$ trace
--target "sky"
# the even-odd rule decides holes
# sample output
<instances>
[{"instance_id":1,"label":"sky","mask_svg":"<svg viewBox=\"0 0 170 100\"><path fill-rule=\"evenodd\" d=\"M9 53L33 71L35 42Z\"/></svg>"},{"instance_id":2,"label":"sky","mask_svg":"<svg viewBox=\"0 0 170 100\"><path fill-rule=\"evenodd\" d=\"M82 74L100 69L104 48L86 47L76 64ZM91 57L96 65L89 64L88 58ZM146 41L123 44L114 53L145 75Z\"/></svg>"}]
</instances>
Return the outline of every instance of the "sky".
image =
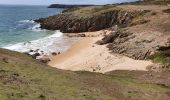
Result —
<instances>
[{"instance_id":1,"label":"sky","mask_svg":"<svg viewBox=\"0 0 170 100\"><path fill-rule=\"evenodd\" d=\"M136 1L134 0L0 0L0 4L10 4L14 5L18 4L23 5L21 4L28 5L47 5L56 3L59 4L105 4L114 3L123 2L132 1Z\"/></svg>"}]
</instances>

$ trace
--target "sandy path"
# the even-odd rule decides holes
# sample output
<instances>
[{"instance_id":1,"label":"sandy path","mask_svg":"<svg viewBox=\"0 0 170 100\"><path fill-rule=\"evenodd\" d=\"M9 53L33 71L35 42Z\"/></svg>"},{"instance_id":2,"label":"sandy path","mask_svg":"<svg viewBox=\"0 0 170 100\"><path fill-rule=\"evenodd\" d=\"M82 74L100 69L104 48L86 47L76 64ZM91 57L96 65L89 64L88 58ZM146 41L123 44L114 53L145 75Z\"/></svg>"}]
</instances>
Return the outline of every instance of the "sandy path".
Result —
<instances>
[{"instance_id":1,"label":"sandy path","mask_svg":"<svg viewBox=\"0 0 170 100\"><path fill-rule=\"evenodd\" d=\"M99 72L103 73L115 70L146 70L146 67L153 64L151 61L138 60L134 60L130 58L116 54L114 55L109 53L109 52L105 45L98 45L94 44L95 42L101 38L102 37L86 37L74 44L69 50L64 53L60 55L51 57L52 60L49 63L50 66L55 67L61 69L67 70L78 71L82 70L84 71Z\"/></svg>"}]
</instances>

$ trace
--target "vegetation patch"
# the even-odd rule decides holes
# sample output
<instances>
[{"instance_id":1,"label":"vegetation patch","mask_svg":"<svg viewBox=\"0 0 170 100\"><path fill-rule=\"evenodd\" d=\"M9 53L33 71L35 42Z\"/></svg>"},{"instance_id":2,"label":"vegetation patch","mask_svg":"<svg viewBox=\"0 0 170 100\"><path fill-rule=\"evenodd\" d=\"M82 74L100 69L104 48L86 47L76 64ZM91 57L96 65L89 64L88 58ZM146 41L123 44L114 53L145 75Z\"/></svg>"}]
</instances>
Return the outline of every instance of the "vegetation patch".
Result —
<instances>
[{"instance_id":1,"label":"vegetation patch","mask_svg":"<svg viewBox=\"0 0 170 100\"><path fill-rule=\"evenodd\" d=\"M150 22L150 20L147 20L143 18L139 19L141 18L136 18L138 19L134 19L131 24L130 26L132 26L144 24Z\"/></svg>"},{"instance_id":2,"label":"vegetation patch","mask_svg":"<svg viewBox=\"0 0 170 100\"><path fill-rule=\"evenodd\" d=\"M92 16L90 15L95 15L103 13L108 12L115 10L119 10L121 9L113 5L105 5L103 6L95 6L82 8L78 8L70 9L72 13L73 12L75 14L77 14L79 16L90 16L88 15Z\"/></svg>"},{"instance_id":3,"label":"vegetation patch","mask_svg":"<svg viewBox=\"0 0 170 100\"><path fill-rule=\"evenodd\" d=\"M170 3L170 1L168 0L138 0L140 1L126 3L121 3L123 4L127 4L140 5L152 5L150 4L159 5L166 5Z\"/></svg>"},{"instance_id":4,"label":"vegetation patch","mask_svg":"<svg viewBox=\"0 0 170 100\"><path fill-rule=\"evenodd\" d=\"M156 84L157 83L150 83L144 80L138 79L139 75L136 75L140 72L133 73L135 72L125 72L121 71L113 74L103 74L87 72L86 71L78 72L65 71L50 67L34 60L30 57L26 55L15 52L0 49L0 57L5 57L10 61L7 63L2 60L4 59L0 59L0 98L3 100L21 100L25 99L34 100L54 100L52 99L61 100L100 100L114 100L114 98L120 100L139 100L139 98L143 100L144 99L150 100L155 98L162 99L159 97L164 96L168 100L170 91L168 87ZM139 74L142 75L147 72L143 72ZM164 84L163 82L159 84ZM131 74L134 73L134 75Z\"/></svg>"},{"instance_id":5,"label":"vegetation patch","mask_svg":"<svg viewBox=\"0 0 170 100\"><path fill-rule=\"evenodd\" d=\"M170 13L170 8L168 9L163 10L164 13Z\"/></svg>"},{"instance_id":6,"label":"vegetation patch","mask_svg":"<svg viewBox=\"0 0 170 100\"><path fill-rule=\"evenodd\" d=\"M156 52L156 53L150 56L149 58L152 60L157 63L165 64L166 62L166 56L163 54L159 52Z\"/></svg>"}]
</instances>

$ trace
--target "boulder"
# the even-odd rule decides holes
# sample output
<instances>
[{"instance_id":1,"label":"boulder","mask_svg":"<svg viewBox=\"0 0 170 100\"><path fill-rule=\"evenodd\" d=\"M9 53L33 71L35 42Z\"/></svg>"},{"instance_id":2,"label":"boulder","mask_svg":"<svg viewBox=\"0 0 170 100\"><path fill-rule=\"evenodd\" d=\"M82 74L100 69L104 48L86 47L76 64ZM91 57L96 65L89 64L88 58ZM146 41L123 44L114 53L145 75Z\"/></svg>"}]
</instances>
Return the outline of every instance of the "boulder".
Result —
<instances>
[{"instance_id":1,"label":"boulder","mask_svg":"<svg viewBox=\"0 0 170 100\"><path fill-rule=\"evenodd\" d=\"M115 37L116 38L118 36L117 32L110 32L108 36L107 34L103 39L96 42L96 44L101 45L103 45L108 43L112 43Z\"/></svg>"},{"instance_id":2,"label":"boulder","mask_svg":"<svg viewBox=\"0 0 170 100\"><path fill-rule=\"evenodd\" d=\"M50 58L42 58L38 60L43 63L48 63L50 60L51 62Z\"/></svg>"},{"instance_id":3,"label":"boulder","mask_svg":"<svg viewBox=\"0 0 170 100\"><path fill-rule=\"evenodd\" d=\"M52 55L55 56L58 54L56 52L52 52Z\"/></svg>"},{"instance_id":4,"label":"boulder","mask_svg":"<svg viewBox=\"0 0 170 100\"><path fill-rule=\"evenodd\" d=\"M86 37L86 35L84 34L78 34L78 37Z\"/></svg>"},{"instance_id":5,"label":"boulder","mask_svg":"<svg viewBox=\"0 0 170 100\"><path fill-rule=\"evenodd\" d=\"M30 50L29 52L34 52L34 50Z\"/></svg>"},{"instance_id":6,"label":"boulder","mask_svg":"<svg viewBox=\"0 0 170 100\"><path fill-rule=\"evenodd\" d=\"M36 59L39 55L40 57L40 53L36 53L32 55L31 54L32 58Z\"/></svg>"}]
</instances>

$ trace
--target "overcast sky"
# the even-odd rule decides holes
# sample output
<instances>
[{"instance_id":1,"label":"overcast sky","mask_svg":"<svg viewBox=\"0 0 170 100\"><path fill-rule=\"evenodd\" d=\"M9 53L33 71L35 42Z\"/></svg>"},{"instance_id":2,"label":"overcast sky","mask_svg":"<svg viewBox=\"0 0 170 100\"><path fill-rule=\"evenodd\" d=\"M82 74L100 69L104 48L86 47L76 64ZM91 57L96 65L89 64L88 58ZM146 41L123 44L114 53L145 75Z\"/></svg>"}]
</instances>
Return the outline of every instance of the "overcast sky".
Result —
<instances>
[{"instance_id":1,"label":"overcast sky","mask_svg":"<svg viewBox=\"0 0 170 100\"><path fill-rule=\"evenodd\" d=\"M115 3L122 2L133 1L137 1L135 0L0 0L0 4L17 4L32 5L47 5L55 3L64 4L102 4Z\"/></svg>"}]
</instances>

